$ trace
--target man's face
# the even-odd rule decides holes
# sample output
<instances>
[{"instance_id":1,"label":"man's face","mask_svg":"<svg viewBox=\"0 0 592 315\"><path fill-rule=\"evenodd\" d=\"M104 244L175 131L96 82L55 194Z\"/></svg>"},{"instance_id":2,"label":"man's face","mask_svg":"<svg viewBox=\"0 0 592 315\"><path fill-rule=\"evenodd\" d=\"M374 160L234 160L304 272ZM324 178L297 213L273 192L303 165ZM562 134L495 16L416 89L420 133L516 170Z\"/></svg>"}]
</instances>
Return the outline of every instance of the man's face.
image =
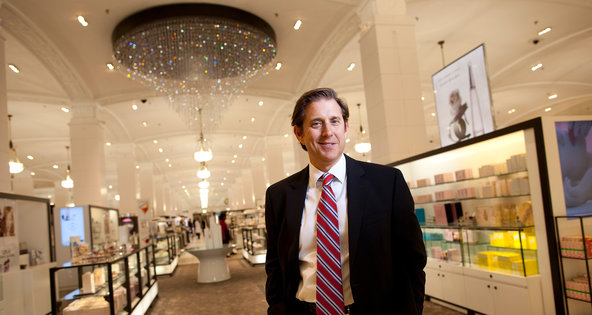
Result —
<instances>
[{"instance_id":1,"label":"man's face","mask_svg":"<svg viewBox=\"0 0 592 315\"><path fill-rule=\"evenodd\" d=\"M317 168L322 171L328 171L333 165L337 163L343 153L348 132L348 124L343 118L341 109L336 101L332 99L321 99L307 105L306 110L306 115L301 130L298 126L294 126L294 132L299 141L306 146L310 162Z\"/></svg>"}]
</instances>

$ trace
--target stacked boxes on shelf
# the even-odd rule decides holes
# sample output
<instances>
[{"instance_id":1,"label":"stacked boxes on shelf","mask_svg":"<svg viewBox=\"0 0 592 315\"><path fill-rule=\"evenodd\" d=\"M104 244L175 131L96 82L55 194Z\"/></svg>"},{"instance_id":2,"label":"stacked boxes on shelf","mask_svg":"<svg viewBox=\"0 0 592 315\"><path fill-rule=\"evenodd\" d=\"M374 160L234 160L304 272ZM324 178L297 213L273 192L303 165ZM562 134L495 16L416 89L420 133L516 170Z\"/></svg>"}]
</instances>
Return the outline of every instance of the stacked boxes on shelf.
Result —
<instances>
[{"instance_id":1,"label":"stacked boxes on shelf","mask_svg":"<svg viewBox=\"0 0 592 315\"><path fill-rule=\"evenodd\" d=\"M584 259L585 257L592 258L592 236L586 236L583 242L582 237L583 236L577 235L575 236L565 236L561 238L561 244L560 242L561 250L561 255L564 257L579 258ZM584 243L585 241L586 247L585 245L586 251L584 252Z\"/></svg>"},{"instance_id":2,"label":"stacked boxes on shelf","mask_svg":"<svg viewBox=\"0 0 592 315\"><path fill-rule=\"evenodd\" d=\"M589 280L586 275L581 275L573 278L565 282L567 296L576 299L591 302L590 287Z\"/></svg>"}]
</instances>

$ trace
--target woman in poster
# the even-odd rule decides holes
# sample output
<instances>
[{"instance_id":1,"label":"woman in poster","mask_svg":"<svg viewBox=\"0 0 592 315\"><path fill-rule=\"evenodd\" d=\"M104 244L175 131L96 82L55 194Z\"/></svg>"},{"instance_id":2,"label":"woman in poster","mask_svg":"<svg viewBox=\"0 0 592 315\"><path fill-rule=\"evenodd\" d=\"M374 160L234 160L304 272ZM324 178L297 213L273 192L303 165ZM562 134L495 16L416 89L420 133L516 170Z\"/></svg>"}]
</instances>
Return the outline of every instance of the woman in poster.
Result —
<instances>
[{"instance_id":1,"label":"woman in poster","mask_svg":"<svg viewBox=\"0 0 592 315\"><path fill-rule=\"evenodd\" d=\"M9 206L5 206L3 211L2 218L2 220L0 224L1 234L3 236L15 236L14 215L13 208Z\"/></svg>"}]
</instances>

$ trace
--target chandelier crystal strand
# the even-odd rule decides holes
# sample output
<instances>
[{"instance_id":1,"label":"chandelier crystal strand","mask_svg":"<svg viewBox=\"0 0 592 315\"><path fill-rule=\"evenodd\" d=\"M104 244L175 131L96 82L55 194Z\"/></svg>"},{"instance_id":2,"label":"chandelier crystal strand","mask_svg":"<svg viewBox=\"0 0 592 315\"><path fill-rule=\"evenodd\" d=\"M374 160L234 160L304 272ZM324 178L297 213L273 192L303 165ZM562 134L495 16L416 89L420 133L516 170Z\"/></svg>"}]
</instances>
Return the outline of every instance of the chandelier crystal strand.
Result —
<instances>
[{"instance_id":1,"label":"chandelier crystal strand","mask_svg":"<svg viewBox=\"0 0 592 315\"><path fill-rule=\"evenodd\" d=\"M276 54L276 43L274 30L265 21L250 13L237 9L220 5L188 3L156 7L145 10L128 17L117 26L112 35L114 56L118 63L118 68L130 79L141 82L169 96L172 106L184 119L191 126L197 123L198 109L201 107L211 129L219 120L221 112L230 105L236 96L243 92L246 83L260 73L267 75Z\"/></svg>"}]
</instances>

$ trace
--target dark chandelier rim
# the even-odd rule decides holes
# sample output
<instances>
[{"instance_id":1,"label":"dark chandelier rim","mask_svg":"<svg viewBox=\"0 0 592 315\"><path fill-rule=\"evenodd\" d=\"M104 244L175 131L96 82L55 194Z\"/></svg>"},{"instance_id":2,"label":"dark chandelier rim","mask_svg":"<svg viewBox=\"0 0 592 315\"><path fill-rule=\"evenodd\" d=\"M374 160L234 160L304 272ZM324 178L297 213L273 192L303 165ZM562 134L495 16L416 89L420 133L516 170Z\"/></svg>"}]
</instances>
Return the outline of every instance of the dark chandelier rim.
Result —
<instances>
[{"instance_id":1,"label":"dark chandelier rim","mask_svg":"<svg viewBox=\"0 0 592 315\"><path fill-rule=\"evenodd\" d=\"M146 9L133 14L127 17L117 24L113 32L111 38L114 47L123 35L127 34L134 29L142 25L164 19L180 17L196 17L200 16L205 17L233 19L241 24L247 24L261 31L271 38L274 43L277 43L275 33L271 25L259 17L249 12L236 8L222 5L201 3L185 3L181 4L176 4L157 6Z\"/></svg>"}]
</instances>

